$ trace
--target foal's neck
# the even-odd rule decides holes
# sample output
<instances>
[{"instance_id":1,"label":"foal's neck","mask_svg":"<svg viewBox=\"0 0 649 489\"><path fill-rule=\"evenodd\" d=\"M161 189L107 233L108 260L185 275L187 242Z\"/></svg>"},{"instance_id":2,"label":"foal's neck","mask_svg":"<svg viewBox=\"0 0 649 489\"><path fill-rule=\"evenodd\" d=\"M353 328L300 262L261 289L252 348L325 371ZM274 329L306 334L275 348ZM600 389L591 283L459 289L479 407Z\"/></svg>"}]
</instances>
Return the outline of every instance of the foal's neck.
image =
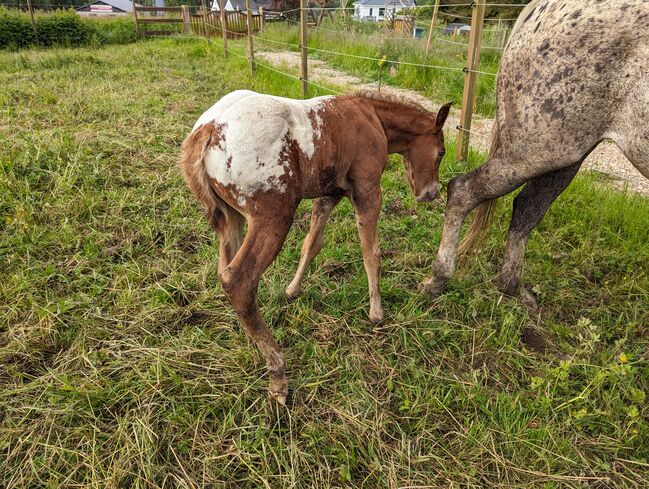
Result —
<instances>
[{"instance_id":1,"label":"foal's neck","mask_svg":"<svg viewBox=\"0 0 649 489\"><path fill-rule=\"evenodd\" d=\"M414 138L431 131L431 125L434 119L421 108L387 100L373 99L367 98L366 102L372 105L383 126L388 142L388 149L389 153L398 153L408 148Z\"/></svg>"}]
</instances>

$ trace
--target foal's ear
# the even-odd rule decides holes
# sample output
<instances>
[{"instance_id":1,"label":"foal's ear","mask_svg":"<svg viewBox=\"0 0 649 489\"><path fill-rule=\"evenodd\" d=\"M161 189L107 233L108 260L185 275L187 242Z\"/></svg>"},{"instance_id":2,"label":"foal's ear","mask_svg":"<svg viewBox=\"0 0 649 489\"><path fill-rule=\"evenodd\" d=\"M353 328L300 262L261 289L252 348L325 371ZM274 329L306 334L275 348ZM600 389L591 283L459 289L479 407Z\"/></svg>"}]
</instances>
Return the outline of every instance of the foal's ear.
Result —
<instances>
[{"instance_id":1,"label":"foal's ear","mask_svg":"<svg viewBox=\"0 0 649 489\"><path fill-rule=\"evenodd\" d=\"M453 102L449 102L441 107L436 117L436 125L439 129L443 127L448 116Z\"/></svg>"}]
</instances>

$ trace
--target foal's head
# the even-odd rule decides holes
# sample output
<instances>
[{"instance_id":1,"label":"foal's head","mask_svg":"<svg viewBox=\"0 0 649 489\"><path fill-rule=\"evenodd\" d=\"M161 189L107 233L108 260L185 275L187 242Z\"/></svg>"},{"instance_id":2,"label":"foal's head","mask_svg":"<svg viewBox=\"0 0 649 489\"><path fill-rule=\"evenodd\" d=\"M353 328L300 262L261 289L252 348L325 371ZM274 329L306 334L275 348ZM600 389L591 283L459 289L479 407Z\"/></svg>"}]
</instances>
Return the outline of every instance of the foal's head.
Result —
<instances>
[{"instance_id":1,"label":"foal's head","mask_svg":"<svg viewBox=\"0 0 649 489\"><path fill-rule=\"evenodd\" d=\"M414 136L407 148L400 152L404 160L408 181L417 201L422 202L433 201L439 194L438 184L439 180L439 166L445 154L443 127L450 110L451 102L442 106L436 116L432 114L428 116L427 129L422 133Z\"/></svg>"}]
</instances>

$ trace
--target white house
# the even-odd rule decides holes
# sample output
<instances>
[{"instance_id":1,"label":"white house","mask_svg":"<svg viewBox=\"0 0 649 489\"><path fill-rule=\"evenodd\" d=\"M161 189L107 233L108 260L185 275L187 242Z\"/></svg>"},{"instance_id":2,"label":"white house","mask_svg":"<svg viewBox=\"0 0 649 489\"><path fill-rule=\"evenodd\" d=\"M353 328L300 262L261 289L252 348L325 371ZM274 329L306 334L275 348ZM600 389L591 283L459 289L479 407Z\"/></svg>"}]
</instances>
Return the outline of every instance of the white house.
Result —
<instances>
[{"instance_id":1,"label":"white house","mask_svg":"<svg viewBox=\"0 0 649 489\"><path fill-rule=\"evenodd\" d=\"M90 3L76 8L75 11L80 15L86 16L103 15L125 15L133 12L131 0L95 0ZM140 3L136 3L136 6L141 7Z\"/></svg>"},{"instance_id":2,"label":"white house","mask_svg":"<svg viewBox=\"0 0 649 489\"><path fill-rule=\"evenodd\" d=\"M402 10L415 6L414 0L359 0L354 3L354 18L361 20L366 20L375 22L384 20L388 12L393 11L395 14Z\"/></svg>"},{"instance_id":3,"label":"white house","mask_svg":"<svg viewBox=\"0 0 649 489\"><path fill-rule=\"evenodd\" d=\"M225 11L237 11L246 12L246 0L227 0L225 7ZM259 7L262 7L267 10L270 6L270 0L251 0L251 9L254 13L258 12ZM220 9L219 0L213 0L211 7L211 11L219 11Z\"/></svg>"}]
</instances>

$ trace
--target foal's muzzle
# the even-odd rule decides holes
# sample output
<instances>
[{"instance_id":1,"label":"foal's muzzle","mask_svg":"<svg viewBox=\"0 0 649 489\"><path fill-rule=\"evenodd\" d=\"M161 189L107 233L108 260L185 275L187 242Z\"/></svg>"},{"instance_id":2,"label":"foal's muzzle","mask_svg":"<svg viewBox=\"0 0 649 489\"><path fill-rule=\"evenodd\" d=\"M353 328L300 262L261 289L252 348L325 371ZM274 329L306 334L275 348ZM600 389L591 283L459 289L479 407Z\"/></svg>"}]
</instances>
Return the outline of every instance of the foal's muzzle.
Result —
<instances>
[{"instance_id":1,"label":"foal's muzzle","mask_svg":"<svg viewBox=\"0 0 649 489\"><path fill-rule=\"evenodd\" d=\"M427 186L415 197L418 202L432 202L438 197L439 193L438 186L436 182L434 182Z\"/></svg>"}]
</instances>

